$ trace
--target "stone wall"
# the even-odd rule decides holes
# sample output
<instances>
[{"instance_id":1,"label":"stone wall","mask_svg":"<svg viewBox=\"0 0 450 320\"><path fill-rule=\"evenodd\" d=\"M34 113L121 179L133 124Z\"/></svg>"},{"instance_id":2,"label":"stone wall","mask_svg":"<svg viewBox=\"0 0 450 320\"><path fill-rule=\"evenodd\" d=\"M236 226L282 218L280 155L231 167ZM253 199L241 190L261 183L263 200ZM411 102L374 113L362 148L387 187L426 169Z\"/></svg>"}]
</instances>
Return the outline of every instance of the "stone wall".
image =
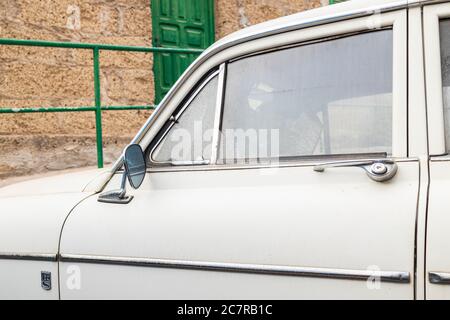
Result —
<instances>
[{"instance_id":1,"label":"stone wall","mask_svg":"<svg viewBox=\"0 0 450 320\"><path fill-rule=\"evenodd\" d=\"M144 46L151 46L151 13L150 0L0 0L0 38L10 38L84 42ZM91 50L82 50L5 46L0 46L0 107L75 106L93 106L93 63ZM95 164L95 120L93 112L80 113L0 115L0 179L8 176ZM154 96L151 54L101 51L101 92L103 105L152 105ZM216 39L241 28L267 20L319 6L325 0L215 0ZM103 126L106 143L106 161L111 162L149 116L150 111L115 111L103 113Z\"/></svg>"},{"instance_id":2,"label":"stone wall","mask_svg":"<svg viewBox=\"0 0 450 320\"><path fill-rule=\"evenodd\" d=\"M1 0L0 5L0 36L4 38L34 39L147 46L151 46L151 22L150 3L146 0L116 0L112 1L88 0ZM92 51L64 49L0 46L0 106L21 107L44 106L82 106L93 105L94 94L93 90ZM106 105L141 105L153 103L153 92L152 54L101 51L101 66L102 102ZM0 122L0 134L92 134L96 131L93 113L61 113L59 114L35 114L4 116ZM106 135L126 134L131 135L148 116L148 112L105 112L103 119L104 131Z\"/></svg>"},{"instance_id":3,"label":"stone wall","mask_svg":"<svg viewBox=\"0 0 450 320\"><path fill-rule=\"evenodd\" d=\"M329 0L216 0L216 38L220 38L226 35L242 28L269 20L325 5L329 4Z\"/></svg>"}]
</instances>

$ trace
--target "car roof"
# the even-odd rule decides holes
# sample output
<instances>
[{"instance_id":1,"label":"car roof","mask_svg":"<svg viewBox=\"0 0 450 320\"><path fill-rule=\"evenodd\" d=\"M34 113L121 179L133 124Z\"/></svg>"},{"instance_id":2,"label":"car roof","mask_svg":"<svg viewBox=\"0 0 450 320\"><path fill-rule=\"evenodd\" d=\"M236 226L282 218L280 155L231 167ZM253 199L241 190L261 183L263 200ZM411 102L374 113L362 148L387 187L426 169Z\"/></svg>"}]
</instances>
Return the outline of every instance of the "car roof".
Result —
<instances>
[{"instance_id":1,"label":"car roof","mask_svg":"<svg viewBox=\"0 0 450 320\"><path fill-rule=\"evenodd\" d=\"M314 22L319 25L321 21L325 23L328 19L355 15L359 13L375 12L390 9L422 4L428 2L433 2L433 0L401 0L397 1L389 0L352 0L304 11L294 14L271 20L241 29L217 41L211 48L212 49L222 46L230 42L235 42L240 39L244 39L269 32L274 33L278 30L282 30L289 27L294 28L297 26Z\"/></svg>"}]
</instances>

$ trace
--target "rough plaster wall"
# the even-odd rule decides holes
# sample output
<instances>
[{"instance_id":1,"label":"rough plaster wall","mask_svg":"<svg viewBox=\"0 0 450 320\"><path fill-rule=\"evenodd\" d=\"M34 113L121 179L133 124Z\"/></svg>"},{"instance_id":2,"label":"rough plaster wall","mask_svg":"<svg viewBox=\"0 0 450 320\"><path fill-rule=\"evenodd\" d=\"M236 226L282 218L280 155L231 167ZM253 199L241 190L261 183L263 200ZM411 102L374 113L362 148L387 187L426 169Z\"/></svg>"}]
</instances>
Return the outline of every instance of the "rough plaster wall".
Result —
<instances>
[{"instance_id":1,"label":"rough plaster wall","mask_svg":"<svg viewBox=\"0 0 450 320\"><path fill-rule=\"evenodd\" d=\"M318 7L327 4L329 0L242 0L216 0L216 38L219 38L242 28L272 19L296 13L302 11Z\"/></svg>"},{"instance_id":2,"label":"rough plaster wall","mask_svg":"<svg viewBox=\"0 0 450 320\"><path fill-rule=\"evenodd\" d=\"M0 36L6 38L50 40L151 46L151 26L150 5L148 0L116 0L112 1L90 0L1 0L0 5ZM92 54L91 50L81 50L23 47L0 46L0 106L19 107L44 106L72 106L93 105L93 85ZM101 65L102 101L104 105L141 105L153 103L153 87L152 58L151 54L102 51L100 61ZM0 122L0 134L10 133L19 134L41 133L66 134L85 134L94 132L94 118L92 113L72 113L68 114L24 115L4 116ZM148 112L127 112L105 112L103 118L105 134L130 134L137 129L148 116Z\"/></svg>"},{"instance_id":3,"label":"rough plaster wall","mask_svg":"<svg viewBox=\"0 0 450 320\"><path fill-rule=\"evenodd\" d=\"M151 16L149 0L0 0L0 38L12 38L151 46ZM76 113L0 115L0 179L9 176L95 164L95 120L93 112ZM28 47L0 46L0 107L73 106L85 106L94 104L92 54L91 50L78 50ZM152 54L102 51L100 60L101 66L101 92L103 105L144 105L153 103L153 92ZM241 28L281 16L320 6L322 0L215 0L216 39L222 37ZM105 138L105 151L106 163L113 160L150 114L149 111L103 112L103 126Z\"/></svg>"}]
</instances>

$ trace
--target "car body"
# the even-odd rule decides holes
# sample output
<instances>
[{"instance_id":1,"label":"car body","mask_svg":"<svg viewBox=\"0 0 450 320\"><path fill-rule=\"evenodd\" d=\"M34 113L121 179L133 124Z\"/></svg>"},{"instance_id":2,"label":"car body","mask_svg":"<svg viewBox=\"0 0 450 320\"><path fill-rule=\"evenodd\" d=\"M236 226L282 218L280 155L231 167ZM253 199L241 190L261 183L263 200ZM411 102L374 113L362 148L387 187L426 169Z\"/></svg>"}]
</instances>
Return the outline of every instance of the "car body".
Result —
<instances>
[{"instance_id":1,"label":"car body","mask_svg":"<svg viewBox=\"0 0 450 320\"><path fill-rule=\"evenodd\" d=\"M0 189L0 298L65 299L351 299L450 299L450 217L448 213L450 177L448 102L450 98L450 1L412 1L358 0L312 10L246 28L215 43L186 70L131 143L145 153L146 173L141 186L133 190L133 171L143 163L123 155L109 170L85 172L25 182Z\"/></svg>"}]
</instances>

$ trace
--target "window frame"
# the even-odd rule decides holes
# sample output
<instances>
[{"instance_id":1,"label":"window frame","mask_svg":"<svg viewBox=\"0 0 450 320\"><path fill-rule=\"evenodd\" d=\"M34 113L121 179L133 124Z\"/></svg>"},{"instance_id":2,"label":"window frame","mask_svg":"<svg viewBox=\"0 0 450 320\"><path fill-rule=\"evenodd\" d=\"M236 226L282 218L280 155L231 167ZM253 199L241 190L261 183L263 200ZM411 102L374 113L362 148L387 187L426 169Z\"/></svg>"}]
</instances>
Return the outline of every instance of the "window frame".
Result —
<instances>
[{"instance_id":1,"label":"window frame","mask_svg":"<svg viewBox=\"0 0 450 320\"><path fill-rule=\"evenodd\" d=\"M180 108L176 109L175 111L152 142L146 152L147 163L157 167L162 166L198 165L207 165L211 163L211 159L199 162L195 161L172 162L168 161L157 161L153 158L153 154L161 143L162 143L169 132L177 122L177 121L189 107L190 105L205 87L217 76L218 78L218 89L216 93L216 104L215 108L217 111L217 99L222 95L221 91L223 87L223 69L221 65L220 69L211 70L204 79L202 79L193 91L187 95L187 99L182 103ZM216 128L216 120L214 120L214 126L213 131L215 134Z\"/></svg>"},{"instance_id":2,"label":"window frame","mask_svg":"<svg viewBox=\"0 0 450 320\"><path fill-rule=\"evenodd\" d=\"M224 86L226 79L226 66L229 61L234 61L245 57L270 51L276 51L291 47L301 46L310 43L342 38L352 35L378 31L382 29L392 29L393 35L393 46L392 117L392 158L404 158L408 156L407 147L407 53L407 28L406 9L400 10L373 15L368 15L367 17L344 20L307 29L293 31L255 40L245 43L239 53L221 60L219 64L219 81L218 96L216 100L216 105L212 151L213 155L208 164L201 164L203 169L205 165L220 168L233 166L240 167L242 164L218 164L217 159L219 143L218 139L220 126L216 119L222 120L224 96ZM329 159L343 159L348 160L366 158L380 158L380 153L375 154L355 154L308 156L304 157L300 156L286 161L290 165L295 162L313 164ZM255 43L262 42L272 39L272 45L266 45L263 49L258 45L251 45ZM377 28L368 27L376 17ZM211 61L220 60L222 53L210 59ZM195 163L188 163L187 169L196 167ZM294 39L289 37L290 33L296 33ZM169 164L169 167L180 167L177 165ZM283 166L280 162L277 166ZM243 164L249 166L253 164Z\"/></svg>"},{"instance_id":3,"label":"window frame","mask_svg":"<svg viewBox=\"0 0 450 320\"><path fill-rule=\"evenodd\" d=\"M441 156L447 156L449 153L446 147L445 121L442 79L441 60L440 32L439 28L441 20L450 19L450 3L441 3L443 4L425 5L423 11L424 56L425 66L425 77L426 99L428 134L429 155L434 157Z\"/></svg>"},{"instance_id":4,"label":"window frame","mask_svg":"<svg viewBox=\"0 0 450 320\"><path fill-rule=\"evenodd\" d=\"M301 161L325 159L325 160L344 159L352 158L356 159L367 158L387 158L388 156L387 152L383 152L370 152L348 153L335 153L311 155L301 155L279 156L275 158L255 158L233 159L239 163L244 163L250 161L255 162L253 161L269 162L274 160L282 162L299 160ZM338 40L360 35L373 33L390 30L394 33L392 26L387 26L374 30L366 30L350 33L343 34L302 42L256 52L235 58L226 62L226 65L245 59L261 55L269 54L310 45L331 41ZM211 162L216 165L224 165L229 164L232 159L221 159L224 162L217 162L217 157L215 162ZM222 102L221 119L222 119L225 106L225 93L222 98L223 104ZM324 140L330 140L329 134ZM226 81L223 85L226 87ZM392 105L392 114L394 111ZM393 122L391 126L395 126ZM219 150L220 148L220 142L219 144Z\"/></svg>"}]
</instances>

